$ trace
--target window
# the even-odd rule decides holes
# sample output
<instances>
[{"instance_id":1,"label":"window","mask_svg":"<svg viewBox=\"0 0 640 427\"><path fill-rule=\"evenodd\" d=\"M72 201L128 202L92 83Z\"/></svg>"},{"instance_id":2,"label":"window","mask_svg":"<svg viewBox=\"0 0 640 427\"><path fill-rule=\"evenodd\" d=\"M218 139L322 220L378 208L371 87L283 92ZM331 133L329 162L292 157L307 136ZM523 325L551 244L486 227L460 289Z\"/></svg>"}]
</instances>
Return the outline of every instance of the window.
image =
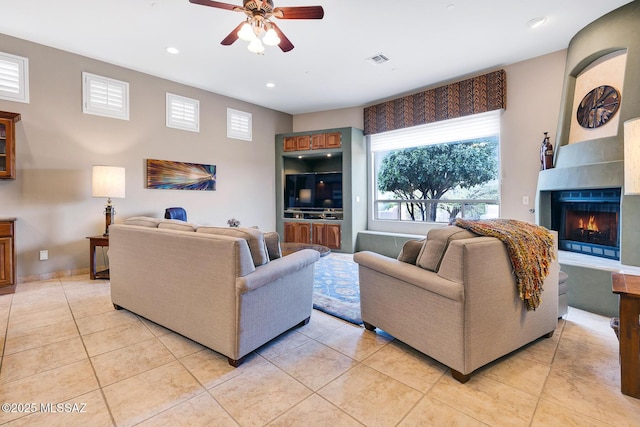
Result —
<instances>
[{"instance_id":1,"label":"window","mask_svg":"<svg viewBox=\"0 0 640 427\"><path fill-rule=\"evenodd\" d=\"M373 200L371 220L381 222L411 222L416 223L435 222L446 223L458 217L468 219L495 218L499 217L499 141L500 116L499 110L486 113L454 119L377 134L369 136L372 165L371 185Z\"/></svg>"},{"instance_id":2,"label":"window","mask_svg":"<svg viewBox=\"0 0 640 427\"><path fill-rule=\"evenodd\" d=\"M199 132L199 100L192 99L169 93L166 93L166 126L172 128L191 131L195 132Z\"/></svg>"},{"instance_id":3,"label":"window","mask_svg":"<svg viewBox=\"0 0 640 427\"><path fill-rule=\"evenodd\" d=\"M129 84L124 82L84 72L83 73L83 112L87 114L91 114L126 120L129 120Z\"/></svg>"},{"instance_id":4,"label":"window","mask_svg":"<svg viewBox=\"0 0 640 427\"><path fill-rule=\"evenodd\" d=\"M28 58L18 56L0 52L0 99L25 103L29 103L29 81Z\"/></svg>"},{"instance_id":5,"label":"window","mask_svg":"<svg viewBox=\"0 0 640 427\"><path fill-rule=\"evenodd\" d=\"M252 141L252 114L228 108L227 109L227 137L241 140Z\"/></svg>"}]
</instances>

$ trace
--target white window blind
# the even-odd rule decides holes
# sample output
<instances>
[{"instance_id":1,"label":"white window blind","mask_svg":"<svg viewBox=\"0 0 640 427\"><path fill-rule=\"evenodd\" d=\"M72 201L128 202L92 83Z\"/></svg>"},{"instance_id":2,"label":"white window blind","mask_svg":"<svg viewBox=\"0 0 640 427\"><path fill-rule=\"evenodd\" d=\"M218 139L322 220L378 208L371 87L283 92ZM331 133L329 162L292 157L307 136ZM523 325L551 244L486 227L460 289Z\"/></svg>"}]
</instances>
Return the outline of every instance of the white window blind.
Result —
<instances>
[{"instance_id":1,"label":"white window blind","mask_svg":"<svg viewBox=\"0 0 640 427\"><path fill-rule=\"evenodd\" d=\"M83 113L98 115L126 120L129 120L129 83L123 82L105 77L83 72Z\"/></svg>"},{"instance_id":2,"label":"white window blind","mask_svg":"<svg viewBox=\"0 0 640 427\"><path fill-rule=\"evenodd\" d=\"M490 111L490 112L453 119L376 134L370 136L372 152L406 148L467 140L498 135L500 131L500 110Z\"/></svg>"},{"instance_id":3,"label":"white window blind","mask_svg":"<svg viewBox=\"0 0 640 427\"><path fill-rule=\"evenodd\" d=\"M227 137L241 140L252 141L252 114L250 113L240 111L229 108L227 108Z\"/></svg>"},{"instance_id":4,"label":"white window blind","mask_svg":"<svg viewBox=\"0 0 640 427\"><path fill-rule=\"evenodd\" d=\"M172 128L191 131L195 132L199 132L199 100L188 98L166 92L166 126Z\"/></svg>"},{"instance_id":5,"label":"white window blind","mask_svg":"<svg viewBox=\"0 0 640 427\"><path fill-rule=\"evenodd\" d=\"M29 103L29 87L28 58L18 56L0 52L0 99L20 102Z\"/></svg>"}]
</instances>

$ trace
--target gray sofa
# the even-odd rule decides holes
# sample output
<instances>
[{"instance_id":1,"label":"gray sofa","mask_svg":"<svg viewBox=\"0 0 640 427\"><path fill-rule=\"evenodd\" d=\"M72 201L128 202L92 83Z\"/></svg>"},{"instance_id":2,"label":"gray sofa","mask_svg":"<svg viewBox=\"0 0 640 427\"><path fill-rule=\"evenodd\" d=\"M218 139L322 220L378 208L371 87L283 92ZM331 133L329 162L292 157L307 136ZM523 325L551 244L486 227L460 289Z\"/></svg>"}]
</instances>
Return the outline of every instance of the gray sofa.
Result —
<instances>
[{"instance_id":1,"label":"gray sofa","mask_svg":"<svg viewBox=\"0 0 640 427\"><path fill-rule=\"evenodd\" d=\"M544 283L543 301L535 311L527 311L519 296L513 271L506 247L499 239L491 237L480 237L459 227L446 227L430 231L426 240L407 242L398 260L371 252L356 253L354 259L359 265L359 272L362 318L368 331L378 327L414 348L448 366L454 378L465 383L475 370L543 336L551 337L557 325L558 311L558 279L559 267L557 259L550 265L550 273Z\"/></svg>"},{"instance_id":2,"label":"gray sofa","mask_svg":"<svg viewBox=\"0 0 640 427\"><path fill-rule=\"evenodd\" d=\"M280 258L276 247L271 249L275 256L269 257L264 235L259 230L222 227L201 227L181 221L138 217L110 227L110 268L111 298L115 307L126 309L191 339L227 357L231 365L238 366L250 352L291 328L308 322L312 309L314 263L320 258L317 251L305 250Z\"/></svg>"}]
</instances>

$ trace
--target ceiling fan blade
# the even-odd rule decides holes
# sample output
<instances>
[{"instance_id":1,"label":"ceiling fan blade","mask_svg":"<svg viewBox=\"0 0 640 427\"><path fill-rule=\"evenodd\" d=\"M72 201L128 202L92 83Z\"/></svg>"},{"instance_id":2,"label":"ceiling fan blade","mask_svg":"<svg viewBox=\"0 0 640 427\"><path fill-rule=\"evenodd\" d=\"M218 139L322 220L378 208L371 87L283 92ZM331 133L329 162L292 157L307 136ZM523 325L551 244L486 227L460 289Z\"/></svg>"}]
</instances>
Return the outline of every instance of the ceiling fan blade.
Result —
<instances>
[{"instance_id":1,"label":"ceiling fan blade","mask_svg":"<svg viewBox=\"0 0 640 427\"><path fill-rule=\"evenodd\" d=\"M301 6L297 7L276 7L273 11L273 16L274 16L280 19L322 19L324 16L324 11L322 6Z\"/></svg>"},{"instance_id":2,"label":"ceiling fan blade","mask_svg":"<svg viewBox=\"0 0 640 427\"><path fill-rule=\"evenodd\" d=\"M239 37L237 33L245 23L245 21L243 21L230 33L221 41L222 46L223 45L228 46L234 43Z\"/></svg>"},{"instance_id":3,"label":"ceiling fan blade","mask_svg":"<svg viewBox=\"0 0 640 427\"><path fill-rule=\"evenodd\" d=\"M223 9L227 10L238 11L245 11L242 7L226 3L209 0L189 0L190 3L195 4Z\"/></svg>"},{"instance_id":4,"label":"ceiling fan blade","mask_svg":"<svg viewBox=\"0 0 640 427\"><path fill-rule=\"evenodd\" d=\"M275 23L271 22L270 24L277 34L281 41L278 45L283 52L287 52L291 51L294 47L294 46L290 40L289 40Z\"/></svg>"}]
</instances>

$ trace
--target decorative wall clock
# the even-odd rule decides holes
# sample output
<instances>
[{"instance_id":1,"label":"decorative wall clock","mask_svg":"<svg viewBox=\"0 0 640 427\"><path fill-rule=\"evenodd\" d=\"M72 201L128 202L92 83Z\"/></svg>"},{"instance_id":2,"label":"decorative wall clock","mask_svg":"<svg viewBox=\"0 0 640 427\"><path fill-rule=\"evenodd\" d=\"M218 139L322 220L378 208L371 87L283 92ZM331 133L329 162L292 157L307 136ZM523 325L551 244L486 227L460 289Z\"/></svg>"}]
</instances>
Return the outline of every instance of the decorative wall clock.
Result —
<instances>
[{"instance_id":1,"label":"decorative wall clock","mask_svg":"<svg viewBox=\"0 0 640 427\"><path fill-rule=\"evenodd\" d=\"M577 121L581 127L588 129L594 129L604 125L615 115L619 108L621 97L619 91L611 86L603 85L595 88L587 93L579 104L576 115Z\"/></svg>"}]
</instances>

